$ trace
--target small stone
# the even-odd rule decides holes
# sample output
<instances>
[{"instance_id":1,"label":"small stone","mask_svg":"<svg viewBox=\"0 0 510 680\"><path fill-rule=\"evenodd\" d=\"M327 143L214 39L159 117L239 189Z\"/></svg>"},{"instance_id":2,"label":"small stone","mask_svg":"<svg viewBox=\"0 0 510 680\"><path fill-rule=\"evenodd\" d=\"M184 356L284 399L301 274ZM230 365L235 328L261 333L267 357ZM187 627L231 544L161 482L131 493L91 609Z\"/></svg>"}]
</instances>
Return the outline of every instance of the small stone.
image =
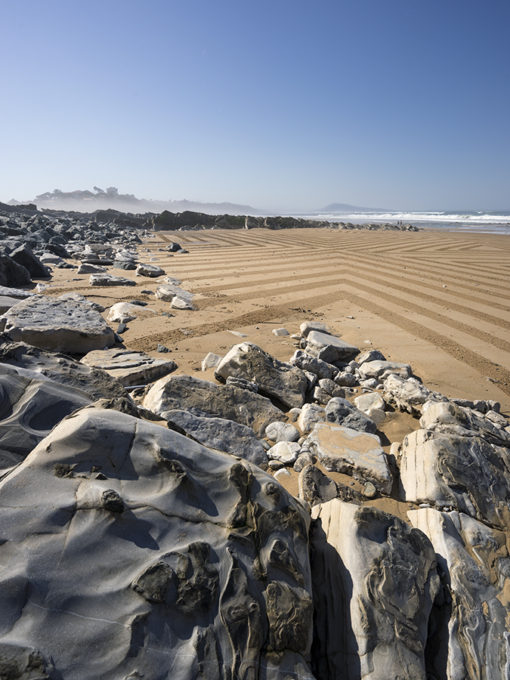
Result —
<instances>
[{"instance_id":1,"label":"small stone","mask_svg":"<svg viewBox=\"0 0 510 680\"><path fill-rule=\"evenodd\" d=\"M275 472L274 477L277 481L282 481L289 478L290 476L290 472L285 468L281 468Z\"/></svg>"},{"instance_id":2,"label":"small stone","mask_svg":"<svg viewBox=\"0 0 510 680\"><path fill-rule=\"evenodd\" d=\"M274 335L279 337L282 336L288 336L289 334L288 330L284 328L276 328L278 329L273 329L272 332Z\"/></svg>"},{"instance_id":3,"label":"small stone","mask_svg":"<svg viewBox=\"0 0 510 680\"><path fill-rule=\"evenodd\" d=\"M157 347L157 352L162 353L166 353L171 352L171 349L170 349L164 345L160 344L158 344Z\"/></svg>"},{"instance_id":4,"label":"small stone","mask_svg":"<svg viewBox=\"0 0 510 680\"><path fill-rule=\"evenodd\" d=\"M267 425L265 433L267 438L275 442L285 441L290 442L295 442L300 438L299 432L292 424L286 423L280 421L276 421Z\"/></svg>"},{"instance_id":5,"label":"small stone","mask_svg":"<svg viewBox=\"0 0 510 680\"><path fill-rule=\"evenodd\" d=\"M377 492L375 485L371 482L366 482L363 488L363 495L368 498L373 498L376 496Z\"/></svg>"}]
</instances>

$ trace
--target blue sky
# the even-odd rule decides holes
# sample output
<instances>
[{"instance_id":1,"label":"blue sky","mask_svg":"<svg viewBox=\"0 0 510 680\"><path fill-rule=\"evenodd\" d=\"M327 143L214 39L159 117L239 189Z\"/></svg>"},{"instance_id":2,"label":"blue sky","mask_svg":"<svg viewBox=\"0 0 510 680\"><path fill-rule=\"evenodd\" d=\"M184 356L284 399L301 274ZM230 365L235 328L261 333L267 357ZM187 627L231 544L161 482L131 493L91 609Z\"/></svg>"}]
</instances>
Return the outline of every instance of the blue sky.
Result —
<instances>
[{"instance_id":1,"label":"blue sky","mask_svg":"<svg viewBox=\"0 0 510 680\"><path fill-rule=\"evenodd\" d=\"M182 0L0 0L0 70L2 94L0 109L0 200L25 199L55 188L67 190L116 185L120 191L147 198L237 202L268 209L309 210L337 201L366 206L412 209L510 209L510 1L502 0Z\"/></svg>"}]
</instances>

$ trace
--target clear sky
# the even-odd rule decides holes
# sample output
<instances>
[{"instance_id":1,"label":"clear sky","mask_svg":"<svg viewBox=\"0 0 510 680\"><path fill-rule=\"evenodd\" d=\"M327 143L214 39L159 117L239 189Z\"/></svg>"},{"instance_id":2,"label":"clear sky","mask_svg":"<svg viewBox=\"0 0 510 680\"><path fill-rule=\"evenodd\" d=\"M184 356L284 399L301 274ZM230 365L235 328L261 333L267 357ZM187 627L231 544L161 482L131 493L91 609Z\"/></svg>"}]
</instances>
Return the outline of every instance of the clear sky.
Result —
<instances>
[{"instance_id":1,"label":"clear sky","mask_svg":"<svg viewBox=\"0 0 510 680\"><path fill-rule=\"evenodd\" d=\"M510 209L510 0L141 0L0 0L0 200L26 199L55 188L70 190L112 185L143 198L244 202L257 208L307 210L335 202L403 209Z\"/></svg>"}]
</instances>

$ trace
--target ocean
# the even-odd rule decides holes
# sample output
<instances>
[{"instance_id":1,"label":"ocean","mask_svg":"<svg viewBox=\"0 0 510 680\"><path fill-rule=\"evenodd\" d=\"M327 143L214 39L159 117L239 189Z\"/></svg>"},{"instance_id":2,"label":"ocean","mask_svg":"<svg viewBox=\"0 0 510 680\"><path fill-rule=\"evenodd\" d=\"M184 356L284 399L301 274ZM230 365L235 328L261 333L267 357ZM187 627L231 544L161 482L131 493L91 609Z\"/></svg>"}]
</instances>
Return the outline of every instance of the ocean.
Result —
<instances>
[{"instance_id":1,"label":"ocean","mask_svg":"<svg viewBox=\"0 0 510 680\"><path fill-rule=\"evenodd\" d=\"M443 229L453 231L492 233L496 234L510 234L510 211L490 212L475 211L461 212L436 211L424 212L409 212L390 211L386 212L363 212L341 213L316 213L312 215L298 215L302 217L337 222L368 223L396 223L401 222L424 228Z\"/></svg>"}]
</instances>

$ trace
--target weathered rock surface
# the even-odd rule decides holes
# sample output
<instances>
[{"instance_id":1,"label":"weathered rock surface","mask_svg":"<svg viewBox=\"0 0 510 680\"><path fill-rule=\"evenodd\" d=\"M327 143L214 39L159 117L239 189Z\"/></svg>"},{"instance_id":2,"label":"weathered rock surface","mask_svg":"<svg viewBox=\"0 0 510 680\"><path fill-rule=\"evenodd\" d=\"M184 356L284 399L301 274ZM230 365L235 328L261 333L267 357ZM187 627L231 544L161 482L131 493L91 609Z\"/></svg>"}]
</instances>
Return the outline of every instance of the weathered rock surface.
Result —
<instances>
[{"instance_id":1,"label":"weathered rock surface","mask_svg":"<svg viewBox=\"0 0 510 680\"><path fill-rule=\"evenodd\" d=\"M423 408L423 414L420 420L420 424L422 428L435 430L439 432L456 434L468 436L476 434L497 445L510 446L510 434L494 423L488 415L484 416L469 408L462 407L450 402L427 402Z\"/></svg>"},{"instance_id":2,"label":"weathered rock surface","mask_svg":"<svg viewBox=\"0 0 510 680\"><path fill-rule=\"evenodd\" d=\"M312 507L320 503L326 502L338 496L338 487L335 481L327 476L318 468L311 464L309 464L302 469L299 475L298 482L298 495L301 500L307 503Z\"/></svg>"},{"instance_id":3,"label":"weathered rock surface","mask_svg":"<svg viewBox=\"0 0 510 680\"><path fill-rule=\"evenodd\" d=\"M144 399L143 403L144 407L165 418L168 411L173 410L186 410L198 416L225 418L251 427L259 437L263 436L266 426L273 421L284 418L282 411L273 405L270 400L256 393L230 385L219 385L206 381L183 375L184 376L167 376L157 381L151 388Z\"/></svg>"},{"instance_id":4,"label":"weathered rock surface","mask_svg":"<svg viewBox=\"0 0 510 680\"><path fill-rule=\"evenodd\" d=\"M434 549L424 534L395 517L374 508L361 507L335 499L312 508L311 557L314 599L314 615L315 633L312 653L314 673L322 680L424 680L428 677L425 656L429 615L439 586Z\"/></svg>"},{"instance_id":5,"label":"weathered rock surface","mask_svg":"<svg viewBox=\"0 0 510 680\"><path fill-rule=\"evenodd\" d=\"M326 415L325 410L323 407L316 404L310 404L308 403L303 405L300 413L297 419L297 424L302 433L307 434L312 430L316 423L321 422L326 420Z\"/></svg>"},{"instance_id":6,"label":"weathered rock surface","mask_svg":"<svg viewBox=\"0 0 510 680\"><path fill-rule=\"evenodd\" d=\"M197 416L187 411L176 410L166 412L166 418L170 428L210 448L237 456L259 466L266 466L268 458L263 446L250 427L222 418L209 418Z\"/></svg>"},{"instance_id":7,"label":"weathered rock surface","mask_svg":"<svg viewBox=\"0 0 510 680\"><path fill-rule=\"evenodd\" d=\"M47 378L57 383L83 392L93 400L103 399L126 398L127 394L123 386L104 371L97 368L92 368L65 355L51 352L21 343L1 342L5 335L0 337L0 362L14 367L28 370L38 379Z\"/></svg>"},{"instance_id":8,"label":"weathered rock surface","mask_svg":"<svg viewBox=\"0 0 510 680\"><path fill-rule=\"evenodd\" d=\"M4 296L0 296L0 315L4 314L8 310L20 301L19 298L10 297Z\"/></svg>"},{"instance_id":9,"label":"weathered rock surface","mask_svg":"<svg viewBox=\"0 0 510 680\"><path fill-rule=\"evenodd\" d=\"M336 337L320 331L313 330L308 333L306 338L307 342L306 348L306 352L319 359L328 363L343 362L347 362L354 358L359 353L359 349L347 343Z\"/></svg>"},{"instance_id":10,"label":"weathered rock surface","mask_svg":"<svg viewBox=\"0 0 510 680\"><path fill-rule=\"evenodd\" d=\"M307 438L304 446L315 454L326 470L339 472L351 475L360 480L372 482L380 493L390 494L392 486L392 475L378 436L353 430L349 428L328 423L318 423Z\"/></svg>"},{"instance_id":11,"label":"weathered rock surface","mask_svg":"<svg viewBox=\"0 0 510 680\"><path fill-rule=\"evenodd\" d=\"M79 354L113 345L115 340L113 331L106 323L99 313L92 309L90 305L69 300L39 295L35 295L23 300L6 312L2 317L6 320L5 332L13 341L22 341L40 348Z\"/></svg>"},{"instance_id":12,"label":"weathered rock surface","mask_svg":"<svg viewBox=\"0 0 510 680\"><path fill-rule=\"evenodd\" d=\"M85 393L77 389L64 386L28 370L0 363L0 471L21 462L43 438L47 436L51 429L66 416L78 409L89 404L91 400Z\"/></svg>"},{"instance_id":13,"label":"weathered rock surface","mask_svg":"<svg viewBox=\"0 0 510 680\"><path fill-rule=\"evenodd\" d=\"M35 294L32 291L14 288L6 286L0 285L0 295L20 299L24 299Z\"/></svg>"},{"instance_id":14,"label":"weathered rock surface","mask_svg":"<svg viewBox=\"0 0 510 680\"><path fill-rule=\"evenodd\" d=\"M307 664L311 642L312 604L308 554L308 516L294 499L260 469L225 454L215 453L178 434L115 411L87 409L59 424L23 463L0 482L2 525L1 563L10 567L0 571L0 643L37 648L44 659L51 659L58 677L73 680L88 678L131 678L188 680L192 678L262 678L276 680L287 677L314 680Z\"/></svg>"},{"instance_id":15,"label":"weathered rock surface","mask_svg":"<svg viewBox=\"0 0 510 680\"><path fill-rule=\"evenodd\" d=\"M156 359L143 352L134 351L123 349L108 349L104 350L96 350L88 353L80 360L86 365L102 369L125 386L130 386L150 383L176 370L177 365L173 360Z\"/></svg>"},{"instance_id":16,"label":"weathered rock surface","mask_svg":"<svg viewBox=\"0 0 510 680\"><path fill-rule=\"evenodd\" d=\"M173 283L167 283L158 287L155 294L155 297L164 301L172 302L173 298L177 297L184 300L188 300L191 304L193 298L193 294L183 289L178 285Z\"/></svg>"},{"instance_id":17,"label":"weathered rock surface","mask_svg":"<svg viewBox=\"0 0 510 680\"><path fill-rule=\"evenodd\" d=\"M306 377L301 370L294 366L279 361L257 346L249 342L245 342L232 347L215 369L215 377L220 380L225 380L230 376L239 377L255 382L258 386L260 393L274 400L288 410L295 407L299 407L303 404L308 384Z\"/></svg>"},{"instance_id":18,"label":"weathered rock surface","mask_svg":"<svg viewBox=\"0 0 510 680\"><path fill-rule=\"evenodd\" d=\"M437 554L443 582L444 595L433 612L429 645L433 653L429 655L429 677L444 678L448 680L486 678L492 680L507 680L510 663L510 649L508 643L508 622L510 615L510 604L508 593L510 563L506 535L462 513L454 512L443 512L430 508L408 511L412 524L419 529L430 539Z\"/></svg>"}]
</instances>

